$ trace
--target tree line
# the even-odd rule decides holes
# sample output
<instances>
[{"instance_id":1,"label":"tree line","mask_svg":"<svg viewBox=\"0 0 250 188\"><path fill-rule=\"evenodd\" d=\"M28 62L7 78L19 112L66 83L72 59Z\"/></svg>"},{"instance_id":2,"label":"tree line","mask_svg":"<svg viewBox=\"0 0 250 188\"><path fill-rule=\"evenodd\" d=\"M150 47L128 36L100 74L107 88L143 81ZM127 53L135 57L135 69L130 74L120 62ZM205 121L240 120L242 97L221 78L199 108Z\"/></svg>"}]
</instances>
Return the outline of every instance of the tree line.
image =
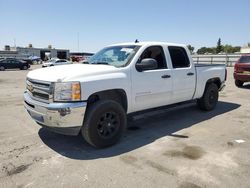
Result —
<instances>
[{"instance_id":1,"label":"tree line","mask_svg":"<svg viewBox=\"0 0 250 188\"><path fill-rule=\"evenodd\" d=\"M241 46L233 46L228 44L222 45L220 37L217 42L217 43L216 47L202 47L197 50L197 54L212 54L227 53L231 53L240 52ZM189 45L187 45L187 46L191 53L194 53L195 48L193 46ZM250 47L250 41L248 44L248 47Z\"/></svg>"}]
</instances>

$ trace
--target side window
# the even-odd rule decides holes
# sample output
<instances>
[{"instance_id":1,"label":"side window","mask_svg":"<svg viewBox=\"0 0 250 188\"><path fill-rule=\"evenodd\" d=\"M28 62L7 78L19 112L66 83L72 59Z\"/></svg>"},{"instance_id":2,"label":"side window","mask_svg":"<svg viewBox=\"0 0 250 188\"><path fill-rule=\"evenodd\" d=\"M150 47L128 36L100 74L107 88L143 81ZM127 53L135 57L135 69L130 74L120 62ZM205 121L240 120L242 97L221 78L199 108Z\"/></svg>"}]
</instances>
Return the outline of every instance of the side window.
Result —
<instances>
[{"instance_id":1,"label":"side window","mask_svg":"<svg viewBox=\"0 0 250 188\"><path fill-rule=\"evenodd\" d=\"M165 57L164 52L161 46L152 46L148 48L142 53L142 54L140 58L140 61L147 58L151 58L155 59L158 63L158 68L156 69L165 69L167 68L166 61Z\"/></svg>"},{"instance_id":2,"label":"side window","mask_svg":"<svg viewBox=\"0 0 250 188\"><path fill-rule=\"evenodd\" d=\"M190 66L190 62L187 54L185 49L181 47L168 46L170 47L168 47L170 55L172 62L173 68L183 68L188 67Z\"/></svg>"}]
</instances>

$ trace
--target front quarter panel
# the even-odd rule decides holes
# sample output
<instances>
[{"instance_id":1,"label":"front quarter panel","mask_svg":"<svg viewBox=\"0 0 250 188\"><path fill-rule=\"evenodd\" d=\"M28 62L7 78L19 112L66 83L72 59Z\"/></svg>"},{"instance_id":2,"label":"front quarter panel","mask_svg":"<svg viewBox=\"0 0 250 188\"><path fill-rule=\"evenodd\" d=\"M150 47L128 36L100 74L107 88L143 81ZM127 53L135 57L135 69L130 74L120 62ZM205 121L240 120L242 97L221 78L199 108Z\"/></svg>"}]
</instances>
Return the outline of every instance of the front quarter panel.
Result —
<instances>
[{"instance_id":1,"label":"front quarter panel","mask_svg":"<svg viewBox=\"0 0 250 188\"><path fill-rule=\"evenodd\" d=\"M86 101L92 94L103 91L115 89L120 89L124 90L127 96L128 106L128 111L130 111L130 85L130 73L127 69L121 70L123 71L107 74L98 75L85 77L81 82L81 86L82 100Z\"/></svg>"}]
</instances>

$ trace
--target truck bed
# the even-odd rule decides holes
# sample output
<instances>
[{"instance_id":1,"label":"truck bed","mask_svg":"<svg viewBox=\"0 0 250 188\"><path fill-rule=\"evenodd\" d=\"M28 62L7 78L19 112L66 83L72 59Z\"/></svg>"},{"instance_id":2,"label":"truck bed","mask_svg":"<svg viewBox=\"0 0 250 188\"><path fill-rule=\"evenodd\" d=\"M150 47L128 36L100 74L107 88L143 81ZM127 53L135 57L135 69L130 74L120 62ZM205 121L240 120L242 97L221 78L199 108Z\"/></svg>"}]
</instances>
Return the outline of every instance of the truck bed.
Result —
<instances>
[{"instance_id":1,"label":"truck bed","mask_svg":"<svg viewBox=\"0 0 250 188\"><path fill-rule=\"evenodd\" d=\"M201 67L214 66L227 66L224 64L204 64L206 63L202 64L199 64L195 63L195 65L194 63L195 67Z\"/></svg>"}]
</instances>

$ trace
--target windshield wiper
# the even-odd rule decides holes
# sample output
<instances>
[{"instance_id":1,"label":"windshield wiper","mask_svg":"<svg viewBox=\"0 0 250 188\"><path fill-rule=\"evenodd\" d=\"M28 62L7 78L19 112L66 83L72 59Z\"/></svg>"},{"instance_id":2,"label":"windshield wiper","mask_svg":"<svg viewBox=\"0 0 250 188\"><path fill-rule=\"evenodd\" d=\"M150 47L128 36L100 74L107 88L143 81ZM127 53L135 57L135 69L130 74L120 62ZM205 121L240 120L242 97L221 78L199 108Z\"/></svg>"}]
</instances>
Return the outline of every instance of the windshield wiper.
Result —
<instances>
[{"instance_id":1,"label":"windshield wiper","mask_svg":"<svg viewBox=\"0 0 250 188\"><path fill-rule=\"evenodd\" d=\"M103 62L99 61L101 62L95 62L91 64L98 64L105 65L109 65L109 63L107 62Z\"/></svg>"},{"instance_id":2,"label":"windshield wiper","mask_svg":"<svg viewBox=\"0 0 250 188\"><path fill-rule=\"evenodd\" d=\"M87 61L83 61L83 64L89 64L89 62Z\"/></svg>"}]
</instances>

